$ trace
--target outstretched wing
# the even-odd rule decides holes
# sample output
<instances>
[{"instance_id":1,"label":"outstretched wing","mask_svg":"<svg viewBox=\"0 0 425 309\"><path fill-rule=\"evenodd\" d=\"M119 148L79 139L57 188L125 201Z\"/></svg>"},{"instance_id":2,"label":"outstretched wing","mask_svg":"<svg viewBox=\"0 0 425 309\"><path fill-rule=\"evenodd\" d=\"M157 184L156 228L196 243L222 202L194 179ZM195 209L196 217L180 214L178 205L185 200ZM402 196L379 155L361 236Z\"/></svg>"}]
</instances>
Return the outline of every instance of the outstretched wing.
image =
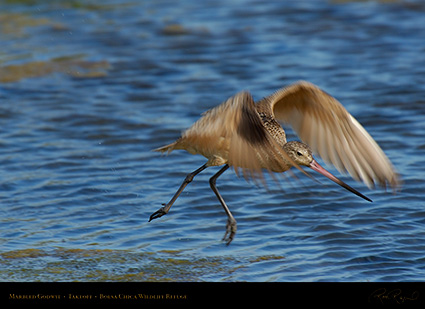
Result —
<instances>
[{"instance_id":1,"label":"outstretched wing","mask_svg":"<svg viewBox=\"0 0 425 309\"><path fill-rule=\"evenodd\" d=\"M375 141L353 116L334 98L313 84L306 82L300 82L281 89L265 98L258 103L262 109L267 109L274 115L277 120L290 125L295 131L303 142L307 144L327 162L332 164L341 172L348 172L354 179L363 181L368 187L373 187L376 182L385 187L387 183L395 189L399 184L398 176L389 160Z\"/></svg>"}]
</instances>

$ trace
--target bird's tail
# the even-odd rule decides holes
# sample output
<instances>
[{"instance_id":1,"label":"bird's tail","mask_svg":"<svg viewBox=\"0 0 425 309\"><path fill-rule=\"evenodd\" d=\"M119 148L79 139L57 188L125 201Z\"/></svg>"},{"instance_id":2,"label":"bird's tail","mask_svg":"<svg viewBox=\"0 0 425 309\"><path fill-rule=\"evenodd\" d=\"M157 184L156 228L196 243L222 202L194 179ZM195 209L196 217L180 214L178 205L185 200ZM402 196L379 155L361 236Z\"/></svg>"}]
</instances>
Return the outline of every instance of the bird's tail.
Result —
<instances>
[{"instance_id":1,"label":"bird's tail","mask_svg":"<svg viewBox=\"0 0 425 309\"><path fill-rule=\"evenodd\" d=\"M163 152L167 152L169 153L174 150L177 143L177 141L175 142L170 144L154 149L154 151L160 152L165 153Z\"/></svg>"}]
</instances>

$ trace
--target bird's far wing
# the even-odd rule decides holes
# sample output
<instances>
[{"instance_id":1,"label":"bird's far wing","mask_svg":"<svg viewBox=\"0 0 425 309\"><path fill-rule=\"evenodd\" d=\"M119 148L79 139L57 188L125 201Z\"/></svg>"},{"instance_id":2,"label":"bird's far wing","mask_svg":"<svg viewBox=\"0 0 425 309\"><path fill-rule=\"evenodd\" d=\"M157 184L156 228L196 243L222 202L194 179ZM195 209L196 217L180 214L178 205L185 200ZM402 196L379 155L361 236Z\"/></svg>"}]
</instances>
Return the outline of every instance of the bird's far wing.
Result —
<instances>
[{"instance_id":1,"label":"bird's far wing","mask_svg":"<svg viewBox=\"0 0 425 309\"><path fill-rule=\"evenodd\" d=\"M398 176L389 160L375 141L353 116L334 98L313 84L306 82L300 82L281 89L260 101L259 104L272 110L277 120L287 124L291 125L302 141L306 143L328 163L332 164L341 172L348 172L354 179L363 181L368 187L373 187L376 182L385 187L387 183L395 189L400 185Z\"/></svg>"}]
</instances>

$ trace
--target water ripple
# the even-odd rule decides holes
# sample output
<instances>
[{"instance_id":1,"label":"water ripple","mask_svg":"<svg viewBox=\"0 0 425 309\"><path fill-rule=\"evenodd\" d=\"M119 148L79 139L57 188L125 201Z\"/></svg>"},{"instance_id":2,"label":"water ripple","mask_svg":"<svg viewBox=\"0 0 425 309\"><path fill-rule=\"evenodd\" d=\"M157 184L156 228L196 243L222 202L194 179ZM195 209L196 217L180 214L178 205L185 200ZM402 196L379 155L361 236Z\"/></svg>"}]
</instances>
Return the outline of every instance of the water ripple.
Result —
<instances>
[{"instance_id":1,"label":"water ripple","mask_svg":"<svg viewBox=\"0 0 425 309\"><path fill-rule=\"evenodd\" d=\"M424 172L424 65L423 14L425 7L421 1L398 2L328 1L283 2L235 1L191 1L171 6L165 1L140 3L112 0L98 5L56 3L53 7L36 0L37 9L23 2L0 3L0 36L4 45L0 55L0 159L1 167L0 200L0 279L16 281L391 281L422 281L425 273L423 191L425 187ZM218 180L218 187L238 222L238 234L228 248L221 240L225 231L226 215L209 187L208 180L217 170L212 168L197 176L180 197L167 216L148 223L149 215L170 199L187 174L205 163L204 158L181 152L163 156L151 150L174 140L205 111L241 89L250 90L258 100L280 86L305 78L337 97L381 145L399 171L404 182L402 191L395 195L380 189L370 191L363 185L341 176L348 183L375 201L368 204L317 175L318 183L294 171L299 180L283 176L278 184L268 178L268 188L244 181L229 171Z\"/></svg>"}]
</instances>

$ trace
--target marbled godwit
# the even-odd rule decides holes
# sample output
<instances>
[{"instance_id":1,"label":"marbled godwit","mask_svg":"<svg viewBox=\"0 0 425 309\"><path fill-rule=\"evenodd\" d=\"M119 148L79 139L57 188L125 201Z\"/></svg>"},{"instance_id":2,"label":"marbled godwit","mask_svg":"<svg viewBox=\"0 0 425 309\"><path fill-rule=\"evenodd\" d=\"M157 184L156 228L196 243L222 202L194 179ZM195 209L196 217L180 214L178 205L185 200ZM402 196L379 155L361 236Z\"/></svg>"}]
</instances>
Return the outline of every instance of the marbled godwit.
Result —
<instances>
[{"instance_id":1,"label":"marbled godwit","mask_svg":"<svg viewBox=\"0 0 425 309\"><path fill-rule=\"evenodd\" d=\"M399 179L390 162L381 149L368 133L337 100L313 84L303 81L281 89L256 103L248 92L240 92L220 105L208 111L173 143L156 149L161 152L170 152L176 149L183 149L192 154L201 154L208 159L207 163L188 175L176 193L170 201L150 216L149 222L166 214L181 193L194 177L208 167L225 165L210 179L210 185L224 209L228 217L224 239L229 244L233 239L237 228L236 221L216 187L216 179L232 165L237 173L240 169L245 177L262 178L262 170L280 173L295 167L307 174L300 166L307 166L320 173L355 194L371 202L371 200L321 167L312 156L312 152L318 153L326 162L334 165L340 172L348 172L355 180L364 182L370 189L376 183L384 187L388 184L395 189L399 184ZM287 142L285 132L278 121L290 125L304 143L293 141Z\"/></svg>"}]
</instances>

